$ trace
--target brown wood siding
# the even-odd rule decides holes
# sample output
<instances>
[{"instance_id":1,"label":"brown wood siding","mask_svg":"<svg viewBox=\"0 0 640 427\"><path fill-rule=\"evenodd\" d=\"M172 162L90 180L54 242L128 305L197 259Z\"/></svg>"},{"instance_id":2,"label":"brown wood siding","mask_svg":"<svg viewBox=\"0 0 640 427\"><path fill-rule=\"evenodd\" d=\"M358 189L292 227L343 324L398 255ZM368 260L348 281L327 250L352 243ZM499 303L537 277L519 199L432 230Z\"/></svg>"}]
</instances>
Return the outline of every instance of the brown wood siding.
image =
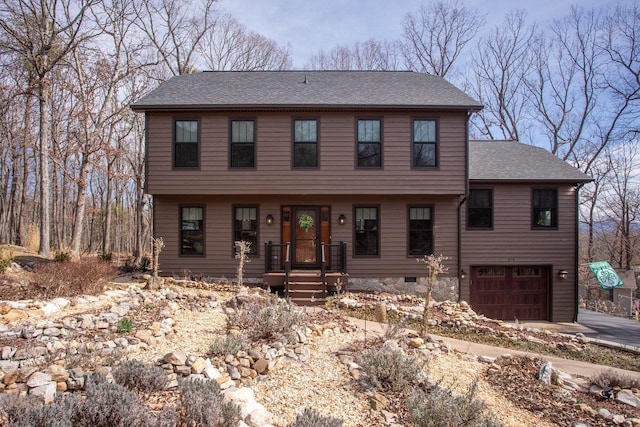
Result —
<instances>
[{"instance_id":1,"label":"brown wood siding","mask_svg":"<svg viewBox=\"0 0 640 427\"><path fill-rule=\"evenodd\" d=\"M200 165L199 170L181 170L172 168L172 132L173 120L187 115L164 113L149 113L147 134L148 168L147 182L149 194L213 195L258 194L463 194L465 187L465 126L466 116L464 112L419 112L415 114L390 113L379 115L383 120L383 169L356 169L355 164L355 119L361 115L353 113L328 113L312 116L319 119L319 169L292 169L292 140L291 125L293 117L300 118L300 114L275 113L251 115L256 121L256 169L229 169L228 129L230 116L216 113L189 113L188 117L200 117L201 130ZM411 129L413 117L439 118L439 167L434 169L411 169Z\"/></svg>"},{"instance_id":2,"label":"brown wood siding","mask_svg":"<svg viewBox=\"0 0 640 427\"><path fill-rule=\"evenodd\" d=\"M163 238L166 245L160 256L160 268L163 274L181 274L185 271L202 274L206 276L235 278L237 262L232 255L232 204L259 205L259 256L252 258L245 268L246 277L260 278L264 270L264 244L269 241L279 244L281 231L281 207L297 205L330 206L331 238L332 243L347 242L347 265L350 276L359 278L416 277L425 276L424 265L416 263L416 257L407 257L407 205L428 204L434 206L434 252L450 257L448 264L451 275L455 275L457 267L457 227L456 222L457 198L440 196L424 197L399 197L395 196L377 197L358 196L354 197L336 196L281 197L273 196L201 197L155 196L155 236ZM380 258L354 258L352 249L353 205L375 204L380 206ZM179 255L179 205L196 202L206 206L206 230L205 243L206 257L187 257ZM273 225L267 225L265 219L268 214L274 215ZM342 213L347 218L344 225L338 225L338 217Z\"/></svg>"},{"instance_id":3,"label":"brown wood siding","mask_svg":"<svg viewBox=\"0 0 640 427\"><path fill-rule=\"evenodd\" d=\"M558 229L543 230L531 228L531 188L552 188L547 185L523 184L505 184L475 185L471 182L471 188L493 188L493 230L481 230L465 229L466 205L462 208L462 269L469 273L474 266L549 266L551 270L550 320L556 322L572 322L576 305L574 282L576 276L575 239L576 216L575 189L571 186L552 187L558 189ZM461 283L461 299L470 301L470 282L468 278ZM558 277L558 272L561 268L569 271L569 277L563 280Z\"/></svg>"}]
</instances>

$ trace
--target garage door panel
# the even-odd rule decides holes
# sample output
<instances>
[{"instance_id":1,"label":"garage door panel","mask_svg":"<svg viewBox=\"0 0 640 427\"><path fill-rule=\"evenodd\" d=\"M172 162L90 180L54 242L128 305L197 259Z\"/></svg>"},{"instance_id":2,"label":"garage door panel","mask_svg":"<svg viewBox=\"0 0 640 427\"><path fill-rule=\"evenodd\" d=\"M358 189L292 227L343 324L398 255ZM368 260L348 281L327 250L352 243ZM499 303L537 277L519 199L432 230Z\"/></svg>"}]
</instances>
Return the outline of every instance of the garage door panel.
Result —
<instances>
[{"instance_id":1,"label":"garage door panel","mask_svg":"<svg viewBox=\"0 0 640 427\"><path fill-rule=\"evenodd\" d=\"M471 305L475 311L488 317L505 320L548 320L548 268L540 266L494 267L473 267L471 278Z\"/></svg>"}]
</instances>

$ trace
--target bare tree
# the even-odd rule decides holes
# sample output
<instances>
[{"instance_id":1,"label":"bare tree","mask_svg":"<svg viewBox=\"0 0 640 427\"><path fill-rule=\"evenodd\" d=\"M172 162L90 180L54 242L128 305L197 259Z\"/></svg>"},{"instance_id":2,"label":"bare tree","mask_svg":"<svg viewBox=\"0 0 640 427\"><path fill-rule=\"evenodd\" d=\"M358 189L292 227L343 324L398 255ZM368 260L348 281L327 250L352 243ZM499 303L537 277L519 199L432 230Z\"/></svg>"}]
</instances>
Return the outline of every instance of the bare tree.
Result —
<instances>
[{"instance_id":1,"label":"bare tree","mask_svg":"<svg viewBox=\"0 0 640 427\"><path fill-rule=\"evenodd\" d=\"M320 70L396 70L401 68L401 46L400 42L377 41L372 38L364 42L357 42L352 46L338 46L327 52L322 50L317 54L312 56L305 68Z\"/></svg>"},{"instance_id":2,"label":"bare tree","mask_svg":"<svg viewBox=\"0 0 640 427\"><path fill-rule=\"evenodd\" d=\"M108 5L93 8L96 23L102 36L96 46L78 46L72 52L72 68L78 83L75 94L80 106L77 153L80 157L79 176L77 180L78 188L76 196L73 237L71 245L72 255L77 258L80 254L83 235L87 198L88 180L92 167L93 159L98 152L103 151L118 155L118 151L108 150L109 145L116 136L116 127L125 117L128 105L136 94L126 93L122 89L130 75L138 70L140 66L133 60L143 46L129 35L133 28L134 16L130 1L114 0Z\"/></svg>"},{"instance_id":3,"label":"bare tree","mask_svg":"<svg viewBox=\"0 0 640 427\"><path fill-rule=\"evenodd\" d=\"M609 191L604 196L604 202L610 223L615 224L615 237L612 247L611 255L620 268L632 268L638 235L633 233L632 224L637 224L640 219L640 149L636 140L632 140L627 143L618 146L614 149L607 150L606 156L611 170L609 186Z\"/></svg>"},{"instance_id":4,"label":"bare tree","mask_svg":"<svg viewBox=\"0 0 640 427\"><path fill-rule=\"evenodd\" d=\"M194 4L187 0L141 0L134 2L138 16L136 23L146 36L151 45L158 64L162 65L163 72L157 77L164 81L167 77L191 73L197 69L197 55L200 49L204 36L211 31L215 23L214 16L216 12L215 5L216 0L200 0Z\"/></svg>"},{"instance_id":5,"label":"bare tree","mask_svg":"<svg viewBox=\"0 0 640 427\"><path fill-rule=\"evenodd\" d=\"M408 14L403 22L404 54L408 68L420 72L425 72L444 77L450 73L465 47L473 39L484 24L484 18L476 11L468 9L458 0L449 0L445 2L429 3L422 4L419 11L415 14Z\"/></svg>"},{"instance_id":6,"label":"bare tree","mask_svg":"<svg viewBox=\"0 0 640 427\"><path fill-rule=\"evenodd\" d=\"M255 71L260 70L283 70L292 68L292 60L290 54L290 46L281 47L276 42L249 30L228 13L217 18L214 24L204 35L200 50L206 66L211 70Z\"/></svg>"},{"instance_id":7,"label":"bare tree","mask_svg":"<svg viewBox=\"0 0 640 427\"><path fill-rule=\"evenodd\" d=\"M91 6L95 0L90 0L77 2L73 0L2 0L0 7L0 28L6 35L0 50L13 52L22 59L32 75L39 104L39 122L40 136L39 140L40 186L40 245L39 252L46 257L50 256L50 205L51 201L49 169L49 153L51 132L49 120L51 111L50 80L50 73L66 56L72 48L88 36L81 32L87 8Z\"/></svg>"},{"instance_id":8,"label":"bare tree","mask_svg":"<svg viewBox=\"0 0 640 427\"><path fill-rule=\"evenodd\" d=\"M551 38L539 37L534 45L535 58L530 76L526 81L535 113L532 118L545 128L544 136L548 141L550 151L565 160L574 156L576 148L588 135L599 93L598 80L601 70L598 50L595 43L600 24L599 14L594 11L587 12L574 7L566 18L553 22ZM589 154L586 150L580 150L583 155Z\"/></svg>"},{"instance_id":9,"label":"bare tree","mask_svg":"<svg viewBox=\"0 0 640 427\"><path fill-rule=\"evenodd\" d=\"M473 67L471 79L468 88L469 92L486 106L481 113L475 116L472 124L483 137L490 139L498 139L519 140L527 128L528 96L525 83L533 61L531 54L531 44L536 40L537 30L535 25L527 25L525 11L518 11L508 14L503 24L494 28L493 32L479 43L473 57Z\"/></svg>"}]
</instances>

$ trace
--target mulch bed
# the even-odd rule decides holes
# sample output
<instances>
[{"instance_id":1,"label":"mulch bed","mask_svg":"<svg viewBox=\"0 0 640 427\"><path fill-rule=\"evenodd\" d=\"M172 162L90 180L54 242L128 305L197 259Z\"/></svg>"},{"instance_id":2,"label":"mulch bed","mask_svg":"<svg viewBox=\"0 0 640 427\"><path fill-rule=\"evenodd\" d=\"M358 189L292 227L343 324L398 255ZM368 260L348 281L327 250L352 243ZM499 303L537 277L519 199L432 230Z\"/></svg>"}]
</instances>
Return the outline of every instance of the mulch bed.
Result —
<instances>
[{"instance_id":1,"label":"mulch bed","mask_svg":"<svg viewBox=\"0 0 640 427\"><path fill-rule=\"evenodd\" d=\"M621 414L628 418L640 417L640 410L618 402L612 399L603 399L587 393L571 393L559 386L546 384L538 379L540 368L543 363L541 359L525 357L511 357L507 358L499 358L495 363L500 366L499 370L487 368L485 379L497 390L501 392L518 407L528 410L540 416L546 420L561 426L572 426L579 421L583 422L593 427L598 426L612 426L617 425L612 421L608 421L598 415L594 415L580 408L579 404L585 404L597 411L601 408L606 408L613 414Z\"/></svg>"}]
</instances>

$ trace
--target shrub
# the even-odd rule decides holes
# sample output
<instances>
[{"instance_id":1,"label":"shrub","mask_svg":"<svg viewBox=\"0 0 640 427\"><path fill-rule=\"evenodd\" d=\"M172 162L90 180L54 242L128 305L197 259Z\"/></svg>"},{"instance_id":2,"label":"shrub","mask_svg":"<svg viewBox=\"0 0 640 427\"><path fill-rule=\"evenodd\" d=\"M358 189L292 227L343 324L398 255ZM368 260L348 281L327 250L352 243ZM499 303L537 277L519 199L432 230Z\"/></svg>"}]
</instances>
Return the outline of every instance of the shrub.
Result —
<instances>
[{"instance_id":1,"label":"shrub","mask_svg":"<svg viewBox=\"0 0 640 427\"><path fill-rule=\"evenodd\" d=\"M11 264L11 263L13 259L13 254L12 252L6 253L2 250L0 250L0 274L3 274Z\"/></svg>"},{"instance_id":2,"label":"shrub","mask_svg":"<svg viewBox=\"0 0 640 427\"><path fill-rule=\"evenodd\" d=\"M54 253L54 257L53 259L54 261L59 263L63 263L71 261L71 252L68 250L59 250Z\"/></svg>"},{"instance_id":3,"label":"shrub","mask_svg":"<svg viewBox=\"0 0 640 427\"><path fill-rule=\"evenodd\" d=\"M185 426L192 427L206 426L227 427L232 427L236 425L240 412L240 408L232 402L224 401L219 385L216 381L196 380L185 379L179 382L179 386L181 406L182 410L181 415L181 421Z\"/></svg>"},{"instance_id":4,"label":"shrub","mask_svg":"<svg viewBox=\"0 0 640 427\"><path fill-rule=\"evenodd\" d=\"M134 272L136 269L136 265L135 258L131 256L129 256L124 260L124 264L120 268L123 272L128 273Z\"/></svg>"},{"instance_id":5,"label":"shrub","mask_svg":"<svg viewBox=\"0 0 640 427\"><path fill-rule=\"evenodd\" d=\"M487 413L487 405L481 400L476 398L478 385L476 379L469 387L465 395L454 396L450 390L437 386L430 390L425 390L418 388L413 391L407 400L405 405L407 409L409 421L414 425L421 427L433 426L444 427L492 427L503 426L500 422Z\"/></svg>"},{"instance_id":6,"label":"shrub","mask_svg":"<svg viewBox=\"0 0 640 427\"><path fill-rule=\"evenodd\" d=\"M112 374L116 383L121 385L130 390L142 393L147 394L164 390L168 382L168 378L164 370L159 367L149 365L134 359L121 363L118 367L113 370Z\"/></svg>"},{"instance_id":7,"label":"shrub","mask_svg":"<svg viewBox=\"0 0 640 427\"><path fill-rule=\"evenodd\" d=\"M271 296L267 298L258 300L254 299L245 303L240 311L233 315L230 320L232 324L239 326L241 330L246 330L250 339L256 341L264 339L284 339L288 341L293 341L296 336L295 332L293 328L300 325L303 317L301 313L297 312L294 305L274 296Z\"/></svg>"},{"instance_id":8,"label":"shrub","mask_svg":"<svg viewBox=\"0 0 640 427\"><path fill-rule=\"evenodd\" d=\"M323 416L315 410L308 407L304 409L303 413L298 415L296 418L288 427L342 427L343 422L340 418L329 417Z\"/></svg>"},{"instance_id":9,"label":"shrub","mask_svg":"<svg viewBox=\"0 0 640 427\"><path fill-rule=\"evenodd\" d=\"M124 317L120 319L119 320L116 325L117 331L121 333L126 333L130 332L133 326L133 321L128 318Z\"/></svg>"},{"instance_id":10,"label":"shrub","mask_svg":"<svg viewBox=\"0 0 640 427\"><path fill-rule=\"evenodd\" d=\"M148 409L135 393L118 384L109 384L102 375L94 373L87 378L86 389L86 398L78 412L78 422L73 426L88 427L118 427L139 426L144 427L152 425L149 416L147 415Z\"/></svg>"},{"instance_id":11,"label":"shrub","mask_svg":"<svg viewBox=\"0 0 640 427\"><path fill-rule=\"evenodd\" d=\"M103 253L99 255L99 259L106 262L112 262L113 256L112 252L103 252Z\"/></svg>"},{"instance_id":12,"label":"shrub","mask_svg":"<svg viewBox=\"0 0 640 427\"><path fill-rule=\"evenodd\" d=\"M369 384L378 390L389 389L399 392L404 391L411 385L417 382L427 362L418 358L407 357L402 350L383 346L382 348L369 350L357 358L356 362L361 366L362 370L366 375L364 379Z\"/></svg>"},{"instance_id":13,"label":"shrub","mask_svg":"<svg viewBox=\"0 0 640 427\"><path fill-rule=\"evenodd\" d=\"M78 410L80 402L73 396L59 397L54 403L47 405L42 404L40 400L29 396L25 397L13 394L11 395L4 395L0 404L2 410L6 416L7 424L2 424L8 427L74 427L78 414Z\"/></svg>"},{"instance_id":14,"label":"shrub","mask_svg":"<svg viewBox=\"0 0 640 427\"><path fill-rule=\"evenodd\" d=\"M151 264L151 259L146 255L145 255L141 257L138 268L142 271L144 271L148 269Z\"/></svg>"},{"instance_id":15,"label":"shrub","mask_svg":"<svg viewBox=\"0 0 640 427\"><path fill-rule=\"evenodd\" d=\"M232 334L228 334L223 336L216 336L213 342L210 347L210 353L213 354L227 355L229 354L236 355L239 351L246 350L247 346L242 337Z\"/></svg>"},{"instance_id":16,"label":"shrub","mask_svg":"<svg viewBox=\"0 0 640 427\"><path fill-rule=\"evenodd\" d=\"M41 288L45 298L65 297L86 294L98 294L102 292L106 283L116 275L117 271L111 264L94 258L61 264L57 263L41 264L34 272L33 277L33 281Z\"/></svg>"},{"instance_id":17,"label":"shrub","mask_svg":"<svg viewBox=\"0 0 640 427\"><path fill-rule=\"evenodd\" d=\"M178 415L174 406L164 406L159 414L155 423L154 427L176 427L178 424Z\"/></svg>"},{"instance_id":18,"label":"shrub","mask_svg":"<svg viewBox=\"0 0 640 427\"><path fill-rule=\"evenodd\" d=\"M613 388L618 387L625 389L640 388L640 380L624 374L623 373L619 373L611 369L594 376L590 379L592 383L597 385L603 388L609 387Z\"/></svg>"},{"instance_id":19,"label":"shrub","mask_svg":"<svg viewBox=\"0 0 640 427\"><path fill-rule=\"evenodd\" d=\"M395 321L389 319L383 331L383 341L391 340L395 340L400 338L404 336L406 332L407 326L407 322L406 318L400 318Z\"/></svg>"}]
</instances>

